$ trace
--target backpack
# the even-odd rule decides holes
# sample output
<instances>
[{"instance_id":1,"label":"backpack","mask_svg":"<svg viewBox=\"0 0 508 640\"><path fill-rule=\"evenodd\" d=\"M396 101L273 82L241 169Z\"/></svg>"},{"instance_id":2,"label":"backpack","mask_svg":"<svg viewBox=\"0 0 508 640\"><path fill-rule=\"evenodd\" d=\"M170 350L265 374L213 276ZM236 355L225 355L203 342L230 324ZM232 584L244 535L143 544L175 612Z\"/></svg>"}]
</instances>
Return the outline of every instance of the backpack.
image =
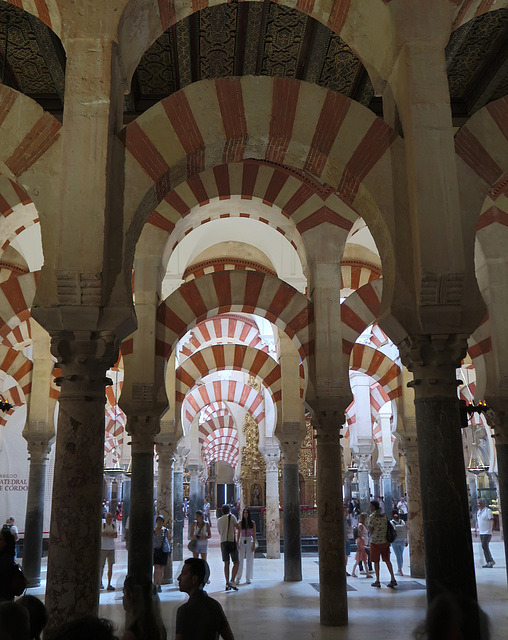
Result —
<instances>
[{"instance_id":1,"label":"backpack","mask_svg":"<svg viewBox=\"0 0 508 640\"><path fill-rule=\"evenodd\" d=\"M387 540L390 544L394 542L395 541L397 537L397 533L395 528L393 524L390 520L387 519Z\"/></svg>"},{"instance_id":2,"label":"backpack","mask_svg":"<svg viewBox=\"0 0 508 640\"><path fill-rule=\"evenodd\" d=\"M11 532L11 525L7 523L5 523L2 527L1 531L4 532Z\"/></svg>"}]
</instances>

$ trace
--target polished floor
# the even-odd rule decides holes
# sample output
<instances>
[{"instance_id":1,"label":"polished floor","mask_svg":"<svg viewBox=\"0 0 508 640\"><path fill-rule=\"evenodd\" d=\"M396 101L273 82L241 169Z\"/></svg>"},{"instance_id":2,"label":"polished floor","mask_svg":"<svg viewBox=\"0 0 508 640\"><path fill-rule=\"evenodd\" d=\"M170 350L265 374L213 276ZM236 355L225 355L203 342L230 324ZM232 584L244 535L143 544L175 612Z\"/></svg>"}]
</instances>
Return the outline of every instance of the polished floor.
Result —
<instances>
[{"instance_id":1,"label":"polished floor","mask_svg":"<svg viewBox=\"0 0 508 640\"><path fill-rule=\"evenodd\" d=\"M381 573L383 588L375 589L370 586L372 581L363 577L347 579L348 591L349 626L341 628L324 627L319 624L318 557L304 557L302 562L303 580L297 583L284 583L283 578L283 559L271 560L256 558L254 562L254 579L251 585L241 584L237 592L224 592L224 579L216 529L213 529L209 558L211 570L211 583L207 589L208 593L222 604L230 623L236 640L258 639L295 640L383 640L406 640L411 637L413 628L426 614L425 582L407 577L400 578L398 590L387 589L388 575L385 568ZM491 640L508 639L508 597L506 568L503 543L498 538L490 544L496 564L493 569L483 569L480 544L475 542L474 547L479 601L491 620ZM100 591L100 615L114 621L120 633L123 626L122 585L126 573L127 555L124 544L119 541L113 576L114 592ZM162 616L171 640L174 636L174 622L177 608L188 596L179 592L176 579L183 563L174 562L174 584L165 585L160 595ZM28 590L33 594L43 596L45 587L43 583L40 588ZM351 557L347 566L350 571L353 562Z\"/></svg>"}]
</instances>

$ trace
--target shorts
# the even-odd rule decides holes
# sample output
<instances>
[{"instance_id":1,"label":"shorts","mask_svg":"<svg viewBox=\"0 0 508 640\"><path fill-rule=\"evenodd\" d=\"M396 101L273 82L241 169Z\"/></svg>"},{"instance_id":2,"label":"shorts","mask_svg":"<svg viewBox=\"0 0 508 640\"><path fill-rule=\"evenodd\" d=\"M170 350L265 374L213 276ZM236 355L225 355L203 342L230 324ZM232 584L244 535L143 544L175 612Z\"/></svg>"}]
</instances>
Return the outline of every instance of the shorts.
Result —
<instances>
[{"instance_id":1,"label":"shorts","mask_svg":"<svg viewBox=\"0 0 508 640\"><path fill-rule=\"evenodd\" d=\"M101 566L104 567L107 559L109 565L113 565L115 562L115 551L114 549L110 550L107 550L101 549Z\"/></svg>"},{"instance_id":2,"label":"shorts","mask_svg":"<svg viewBox=\"0 0 508 640\"><path fill-rule=\"evenodd\" d=\"M222 558L223 562L229 562L230 556L233 564L237 563L239 559L238 554L238 548L236 542L226 541L228 542L221 542L221 548Z\"/></svg>"},{"instance_id":3,"label":"shorts","mask_svg":"<svg viewBox=\"0 0 508 640\"><path fill-rule=\"evenodd\" d=\"M376 544L371 542L370 546L371 562L379 562L381 558L385 562L389 561L390 557L390 545L388 542L380 544Z\"/></svg>"},{"instance_id":4,"label":"shorts","mask_svg":"<svg viewBox=\"0 0 508 640\"><path fill-rule=\"evenodd\" d=\"M197 544L194 553L203 554L207 554L208 552L208 539L203 540L199 539L198 541L197 539Z\"/></svg>"}]
</instances>

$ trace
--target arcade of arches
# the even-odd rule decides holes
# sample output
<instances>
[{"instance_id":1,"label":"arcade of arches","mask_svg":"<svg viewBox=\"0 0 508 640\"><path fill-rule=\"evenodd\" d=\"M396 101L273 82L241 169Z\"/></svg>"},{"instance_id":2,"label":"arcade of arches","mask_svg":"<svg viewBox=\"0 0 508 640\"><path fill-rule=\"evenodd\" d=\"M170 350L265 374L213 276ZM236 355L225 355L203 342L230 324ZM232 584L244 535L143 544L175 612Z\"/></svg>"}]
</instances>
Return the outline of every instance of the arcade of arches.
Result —
<instances>
[{"instance_id":1,"label":"arcade of arches","mask_svg":"<svg viewBox=\"0 0 508 640\"><path fill-rule=\"evenodd\" d=\"M284 580L301 581L301 535L319 538L320 620L327 626L347 625L342 499L357 493L365 511L370 493L408 497L412 576L425 577L429 602L441 588L476 601L470 510L478 491L500 505L501 527L508 511L508 339L504 324L508 301L507 221L508 217L508 2L497 0L332 0L228 3L173 0L87 0L81 12L71 0L2 0L0 7L0 390L13 409L0 413L2 478L28 477L22 496L2 491L0 506L24 523L24 569L33 585L40 579L43 532L49 531L46 601L54 624L98 610L100 523L104 466L130 486L129 571L138 581L150 576L154 478L159 509L168 520L177 560L186 536L177 518L186 485L192 514L208 492L216 504L227 484L242 504L262 507L262 535L268 558L278 558L284 533ZM460 401L486 400L491 410L462 423ZM472 638L477 638L477 609L466 608ZM472 459L486 469L477 480L468 470ZM443 501L443 477L450 500Z\"/></svg>"}]
</instances>

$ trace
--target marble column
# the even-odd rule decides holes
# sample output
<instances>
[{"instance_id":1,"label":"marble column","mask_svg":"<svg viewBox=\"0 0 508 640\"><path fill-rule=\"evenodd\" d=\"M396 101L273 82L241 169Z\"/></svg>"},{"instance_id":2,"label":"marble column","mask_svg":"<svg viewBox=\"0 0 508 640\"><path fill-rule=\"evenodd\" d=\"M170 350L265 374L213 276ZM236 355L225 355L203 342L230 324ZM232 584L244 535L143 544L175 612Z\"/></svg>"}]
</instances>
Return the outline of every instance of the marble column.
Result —
<instances>
[{"instance_id":1,"label":"marble column","mask_svg":"<svg viewBox=\"0 0 508 640\"><path fill-rule=\"evenodd\" d=\"M112 492L113 478L105 474L104 479L104 483L106 488L105 495L105 499L108 503L108 512L112 512L114 516L114 513L110 510L112 510Z\"/></svg>"},{"instance_id":2,"label":"marble column","mask_svg":"<svg viewBox=\"0 0 508 640\"><path fill-rule=\"evenodd\" d=\"M272 559L276 559L280 558L280 521L278 464L280 452L278 447L271 447L268 451L265 447L264 456L266 464L266 509L265 513L266 533L266 557Z\"/></svg>"},{"instance_id":3,"label":"marble column","mask_svg":"<svg viewBox=\"0 0 508 640\"><path fill-rule=\"evenodd\" d=\"M467 474L467 478L469 490L470 517L470 519L472 528L475 526L477 507L478 498L477 493L477 478L475 474L468 472Z\"/></svg>"},{"instance_id":4,"label":"marble column","mask_svg":"<svg viewBox=\"0 0 508 640\"><path fill-rule=\"evenodd\" d=\"M40 585L41 563L43 544L43 528L46 470L47 461L54 435L41 432L37 434L32 431L26 435L30 460L24 540L22 565L23 571L28 582L28 587L36 587Z\"/></svg>"},{"instance_id":5,"label":"marble column","mask_svg":"<svg viewBox=\"0 0 508 640\"><path fill-rule=\"evenodd\" d=\"M188 536L190 536L190 528L195 518L195 512L199 509L200 497L200 493L199 474L201 470L201 466L196 464L190 464L188 467L190 475L189 497L188 518Z\"/></svg>"},{"instance_id":6,"label":"marble column","mask_svg":"<svg viewBox=\"0 0 508 640\"><path fill-rule=\"evenodd\" d=\"M391 485L392 481L392 466L383 466L381 472L382 484L382 488L385 507L385 512L388 517L391 518L392 502L392 489Z\"/></svg>"},{"instance_id":7,"label":"marble column","mask_svg":"<svg viewBox=\"0 0 508 640\"><path fill-rule=\"evenodd\" d=\"M419 466L418 461L418 449L416 437L410 438L404 438L402 447L405 457L408 518L409 542L410 572L411 576L415 578L425 578L425 561L423 528Z\"/></svg>"},{"instance_id":8,"label":"marble column","mask_svg":"<svg viewBox=\"0 0 508 640\"><path fill-rule=\"evenodd\" d=\"M174 519L173 514L174 503L173 486L173 474L174 454L176 450L176 443L164 442L164 436L158 435L156 443L156 449L158 457L158 485L157 489L158 513L163 515L165 519L165 525L168 529L168 539L172 550L173 548L173 523ZM173 556L171 555L165 569L163 583L168 584L173 583Z\"/></svg>"},{"instance_id":9,"label":"marble column","mask_svg":"<svg viewBox=\"0 0 508 640\"><path fill-rule=\"evenodd\" d=\"M477 601L474 564L461 430L461 421L457 391L456 369L465 355L467 344L464 337L457 335L421 335L410 337L399 346L403 362L413 374L414 380L410 384L415 390L415 409L421 491L427 591L429 604L444 589L454 594L467 604L461 607L469 638L479 638L479 625L478 608L469 604ZM453 495L453 500L443 501L443 478L446 478L448 494Z\"/></svg>"},{"instance_id":10,"label":"marble column","mask_svg":"<svg viewBox=\"0 0 508 640\"><path fill-rule=\"evenodd\" d=\"M313 424L317 431L317 471L319 562L320 602L320 620L322 625L339 626L346 625L348 621L344 527L340 435L340 429L344 419L344 412L350 401L346 401L343 410L316 406L313 418Z\"/></svg>"},{"instance_id":11,"label":"marble column","mask_svg":"<svg viewBox=\"0 0 508 640\"><path fill-rule=\"evenodd\" d=\"M183 473L186 454L177 452L175 459L173 477L174 503L174 517L173 540L173 561L179 561L183 560L184 530L185 516L183 506Z\"/></svg>"},{"instance_id":12,"label":"marble column","mask_svg":"<svg viewBox=\"0 0 508 640\"><path fill-rule=\"evenodd\" d=\"M392 500L396 500L397 504L401 496L400 490L399 479L399 470L393 470L391 474L391 490Z\"/></svg>"},{"instance_id":13,"label":"marble column","mask_svg":"<svg viewBox=\"0 0 508 640\"><path fill-rule=\"evenodd\" d=\"M130 503L131 481L131 474L130 471L124 479L122 487L123 511L122 527L123 535L123 539L127 539L128 534L127 531L127 521L129 518L129 527L130 525Z\"/></svg>"},{"instance_id":14,"label":"marble column","mask_svg":"<svg viewBox=\"0 0 508 640\"><path fill-rule=\"evenodd\" d=\"M152 569L153 519L154 491L154 454L155 438L160 426L160 420L159 416L141 415L127 415L127 430L131 438L132 458L131 471L130 520L128 562L128 574L134 579L134 583L138 585L151 581Z\"/></svg>"},{"instance_id":15,"label":"marble column","mask_svg":"<svg viewBox=\"0 0 508 640\"><path fill-rule=\"evenodd\" d=\"M301 553L301 536L299 490L299 470L298 457L300 449L300 442L281 441L281 447L283 462L283 511L284 533L284 581L302 581Z\"/></svg>"},{"instance_id":16,"label":"marble column","mask_svg":"<svg viewBox=\"0 0 508 640\"><path fill-rule=\"evenodd\" d=\"M56 381L60 386L58 428L57 433L46 593L45 603L50 616L49 631L66 621L98 613L101 506L103 481L105 385L110 383L105 373L116 361L119 352L112 332L63 332L52 339L52 352L57 358L62 374Z\"/></svg>"},{"instance_id":17,"label":"marble column","mask_svg":"<svg viewBox=\"0 0 508 640\"><path fill-rule=\"evenodd\" d=\"M358 474L359 495L361 512L369 514L370 493L369 474L371 467L371 454L366 455L357 455L358 467L357 476Z\"/></svg>"}]
</instances>

